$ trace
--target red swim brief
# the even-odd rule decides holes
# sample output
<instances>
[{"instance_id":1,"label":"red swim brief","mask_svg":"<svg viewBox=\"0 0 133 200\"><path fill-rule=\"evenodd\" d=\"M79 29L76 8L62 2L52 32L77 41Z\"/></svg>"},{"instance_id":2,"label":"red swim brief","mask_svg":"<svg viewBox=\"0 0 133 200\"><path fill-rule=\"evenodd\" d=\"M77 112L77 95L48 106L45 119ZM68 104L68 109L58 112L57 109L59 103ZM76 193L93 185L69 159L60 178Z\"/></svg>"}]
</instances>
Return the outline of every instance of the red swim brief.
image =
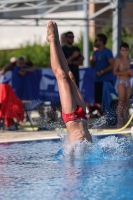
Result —
<instances>
[{"instance_id":1,"label":"red swim brief","mask_svg":"<svg viewBox=\"0 0 133 200\"><path fill-rule=\"evenodd\" d=\"M82 108L83 107L77 106L77 108L74 112L67 114L66 114L62 112L62 116L64 123L67 123L69 121L73 121L79 119L83 119L87 120L86 113Z\"/></svg>"}]
</instances>

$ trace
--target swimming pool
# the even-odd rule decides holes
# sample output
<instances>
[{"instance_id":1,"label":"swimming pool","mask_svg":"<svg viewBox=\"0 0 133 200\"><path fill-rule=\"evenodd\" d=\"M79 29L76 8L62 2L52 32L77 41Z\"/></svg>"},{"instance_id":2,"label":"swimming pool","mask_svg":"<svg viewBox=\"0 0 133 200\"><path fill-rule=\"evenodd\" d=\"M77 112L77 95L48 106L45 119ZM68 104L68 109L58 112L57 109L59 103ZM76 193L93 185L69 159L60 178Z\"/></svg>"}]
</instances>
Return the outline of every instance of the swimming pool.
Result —
<instances>
[{"instance_id":1,"label":"swimming pool","mask_svg":"<svg viewBox=\"0 0 133 200\"><path fill-rule=\"evenodd\" d=\"M106 137L99 137L93 138L94 144L88 147L89 151L86 150L84 153L77 153L77 157L69 160L63 153L62 143L60 140L40 141L27 142L23 143L3 144L0 145L0 199L5 200L28 200L26 199L35 200L81 200L107 200L118 199L122 200L129 199L127 200L133 199L133 140L129 135L128 137L122 136L110 136Z\"/></svg>"}]
</instances>

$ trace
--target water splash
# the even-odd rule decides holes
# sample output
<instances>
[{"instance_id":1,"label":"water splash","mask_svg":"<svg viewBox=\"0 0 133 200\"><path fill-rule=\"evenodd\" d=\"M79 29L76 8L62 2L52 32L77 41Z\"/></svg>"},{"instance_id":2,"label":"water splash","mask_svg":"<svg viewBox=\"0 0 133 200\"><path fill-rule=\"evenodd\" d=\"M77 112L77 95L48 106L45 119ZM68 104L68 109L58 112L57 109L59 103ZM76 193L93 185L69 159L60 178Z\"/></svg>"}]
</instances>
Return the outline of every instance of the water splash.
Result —
<instances>
[{"instance_id":1,"label":"water splash","mask_svg":"<svg viewBox=\"0 0 133 200\"><path fill-rule=\"evenodd\" d=\"M69 143L65 132L61 132L61 129L60 131L61 138L62 144L62 155L66 158L70 160L86 160L92 162L100 160L126 160L133 159L133 143L131 138L128 138L123 136L119 137L115 136L107 136L103 138L93 137L93 143L88 142L86 139L83 142L77 141L73 143Z\"/></svg>"},{"instance_id":2,"label":"water splash","mask_svg":"<svg viewBox=\"0 0 133 200\"><path fill-rule=\"evenodd\" d=\"M101 117L92 124L92 129L96 129L106 125L106 116L103 116Z\"/></svg>"},{"instance_id":3,"label":"water splash","mask_svg":"<svg viewBox=\"0 0 133 200\"><path fill-rule=\"evenodd\" d=\"M63 126L60 126L58 131L58 135L60 138L60 139L63 143L68 140L67 137L68 139L67 135L67 131L66 133L63 128L61 127Z\"/></svg>"},{"instance_id":4,"label":"water splash","mask_svg":"<svg viewBox=\"0 0 133 200\"><path fill-rule=\"evenodd\" d=\"M64 156L67 156L71 158L72 159L82 159L80 158L85 157L86 154L91 151L92 147L92 144L85 139L83 142L77 141L73 143L69 143L67 139L67 141L64 141L63 146L63 152Z\"/></svg>"},{"instance_id":5,"label":"water splash","mask_svg":"<svg viewBox=\"0 0 133 200\"><path fill-rule=\"evenodd\" d=\"M130 158L133 158L133 144L131 139L125 137L119 138L115 136L111 136L107 137L103 139L99 140L97 144L102 151L103 153L103 157L106 159L124 160L126 160Z\"/></svg>"},{"instance_id":6,"label":"water splash","mask_svg":"<svg viewBox=\"0 0 133 200\"><path fill-rule=\"evenodd\" d=\"M103 111L107 114L104 114L104 116L99 117L98 120L97 120L93 123L91 128L96 129L101 128L105 128L116 127L117 123L117 111L116 113L117 109L117 103L113 102L112 102L110 106L110 110L105 110Z\"/></svg>"}]
</instances>

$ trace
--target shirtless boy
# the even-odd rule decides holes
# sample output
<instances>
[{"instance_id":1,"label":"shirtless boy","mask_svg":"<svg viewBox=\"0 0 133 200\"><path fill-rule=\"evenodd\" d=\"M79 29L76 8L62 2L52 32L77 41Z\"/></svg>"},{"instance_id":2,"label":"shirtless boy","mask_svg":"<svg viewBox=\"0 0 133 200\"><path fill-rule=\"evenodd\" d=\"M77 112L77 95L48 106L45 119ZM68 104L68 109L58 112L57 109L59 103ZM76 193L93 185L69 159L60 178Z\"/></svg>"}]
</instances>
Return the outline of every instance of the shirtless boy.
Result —
<instances>
[{"instance_id":1,"label":"shirtless boy","mask_svg":"<svg viewBox=\"0 0 133 200\"><path fill-rule=\"evenodd\" d=\"M131 93L130 80L130 76L133 75L133 70L130 69L130 61L128 57L129 53L129 48L128 44L124 42L124 43L121 44L120 49L120 57L116 59L115 64L114 71L114 75L117 75L118 77L118 86L117 84L118 92L118 100L117 117L117 127L119 128L126 124L128 116L128 106Z\"/></svg>"},{"instance_id":2,"label":"shirtless boy","mask_svg":"<svg viewBox=\"0 0 133 200\"><path fill-rule=\"evenodd\" d=\"M70 71L64 55L62 51L59 39L57 24L53 21L49 21L47 25L47 36L46 38L50 45L50 53L51 67L55 76L57 80L59 91L62 108L62 116L67 128L68 136L68 140L71 144L72 143L78 140L82 142L85 138L86 139L90 142L92 142L92 139L87 127L87 123L86 112L85 113L86 108L85 103L81 94L77 86L76 86L74 78L72 72Z\"/></svg>"}]
</instances>

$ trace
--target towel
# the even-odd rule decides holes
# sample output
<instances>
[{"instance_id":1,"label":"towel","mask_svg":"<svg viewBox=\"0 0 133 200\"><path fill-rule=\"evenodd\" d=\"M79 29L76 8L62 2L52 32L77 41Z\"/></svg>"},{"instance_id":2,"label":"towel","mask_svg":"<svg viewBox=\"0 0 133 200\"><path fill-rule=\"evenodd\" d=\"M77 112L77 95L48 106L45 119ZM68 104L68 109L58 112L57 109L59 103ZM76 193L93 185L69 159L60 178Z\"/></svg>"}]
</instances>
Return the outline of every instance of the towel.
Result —
<instances>
[{"instance_id":1,"label":"towel","mask_svg":"<svg viewBox=\"0 0 133 200\"><path fill-rule=\"evenodd\" d=\"M23 101L19 99L15 93L10 85L6 84L0 84L0 120L1 120L3 116L5 124L8 128L9 127L12 125L12 119L15 118L21 121L23 121L24 117L24 107L22 102Z\"/></svg>"},{"instance_id":2,"label":"towel","mask_svg":"<svg viewBox=\"0 0 133 200\"><path fill-rule=\"evenodd\" d=\"M113 99L112 96L115 95L115 98L117 94L116 93L114 86L109 82L105 82L103 83L103 87L102 102L102 110L107 109L105 110L109 112L110 111L110 107L112 99Z\"/></svg>"}]
</instances>

